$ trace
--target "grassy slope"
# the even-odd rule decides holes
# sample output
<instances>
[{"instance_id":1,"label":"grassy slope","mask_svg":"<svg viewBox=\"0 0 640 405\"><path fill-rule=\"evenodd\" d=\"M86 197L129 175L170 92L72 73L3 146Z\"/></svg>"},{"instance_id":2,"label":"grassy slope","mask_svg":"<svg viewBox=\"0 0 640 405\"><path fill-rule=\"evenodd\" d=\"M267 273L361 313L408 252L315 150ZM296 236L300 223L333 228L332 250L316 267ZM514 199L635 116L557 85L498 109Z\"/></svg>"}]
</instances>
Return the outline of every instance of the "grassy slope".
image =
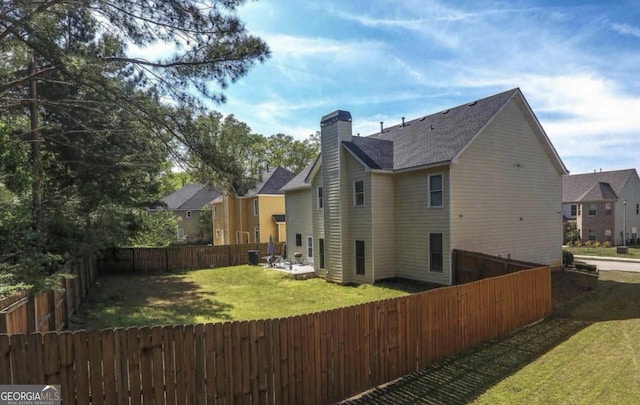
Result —
<instances>
[{"instance_id":1,"label":"grassy slope","mask_svg":"<svg viewBox=\"0 0 640 405\"><path fill-rule=\"evenodd\" d=\"M318 311L404 295L426 288L425 286L402 283L386 283L353 287L345 287L325 282L321 279L293 280L283 273L258 267L238 266L224 268L193 271L175 274L116 276L101 278L97 287L92 290L88 301L81 307L76 328L98 328L189 323L197 323L282 317Z\"/></svg>"},{"instance_id":2,"label":"grassy slope","mask_svg":"<svg viewBox=\"0 0 640 405\"><path fill-rule=\"evenodd\" d=\"M596 293L582 298L566 306L556 317L571 322L586 322L585 327L537 359L501 381L478 398L476 404L545 403L640 403L640 273L606 272L600 274L600 282Z\"/></svg>"}]
</instances>

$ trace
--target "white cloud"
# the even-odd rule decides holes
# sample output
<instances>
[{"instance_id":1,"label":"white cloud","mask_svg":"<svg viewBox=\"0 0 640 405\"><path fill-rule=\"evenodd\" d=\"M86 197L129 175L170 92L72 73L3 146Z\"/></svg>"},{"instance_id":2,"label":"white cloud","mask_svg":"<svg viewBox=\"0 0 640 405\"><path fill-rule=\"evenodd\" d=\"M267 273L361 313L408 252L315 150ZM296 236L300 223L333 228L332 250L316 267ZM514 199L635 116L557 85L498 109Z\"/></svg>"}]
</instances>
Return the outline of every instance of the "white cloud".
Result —
<instances>
[{"instance_id":1,"label":"white cloud","mask_svg":"<svg viewBox=\"0 0 640 405\"><path fill-rule=\"evenodd\" d=\"M613 30L623 35L630 35L635 37L640 38L640 28L632 26L625 24L620 24L614 23L610 25L613 29Z\"/></svg>"}]
</instances>

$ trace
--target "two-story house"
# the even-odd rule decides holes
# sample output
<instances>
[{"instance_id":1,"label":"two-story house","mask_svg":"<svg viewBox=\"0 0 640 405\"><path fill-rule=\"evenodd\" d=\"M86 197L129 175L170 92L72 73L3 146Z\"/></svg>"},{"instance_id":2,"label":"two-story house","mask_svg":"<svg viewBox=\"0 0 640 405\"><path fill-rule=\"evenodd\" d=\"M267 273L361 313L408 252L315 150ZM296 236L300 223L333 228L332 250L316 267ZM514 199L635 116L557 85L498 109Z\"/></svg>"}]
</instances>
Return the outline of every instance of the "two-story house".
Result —
<instances>
[{"instance_id":1,"label":"two-story house","mask_svg":"<svg viewBox=\"0 0 640 405\"><path fill-rule=\"evenodd\" d=\"M380 279L398 277L445 284L452 284L452 253L454 249L475 251L560 267L561 263L562 223L561 207L562 177L567 171L519 88L498 94L385 128L369 137L353 136L351 113L339 110L325 116L321 119L321 154L312 165L283 188L286 196L287 242L290 252L298 248L309 262L313 262L317 275L338 283L370 283Z\"/></svg>"},{"instance_id":2,"label":"two-story house","mask_svg":"<svg viewBox=\"0 0 640 405\"><path fill-rule=\"evenodd\" d=\"M623 245L627 241L637 239L640 226L640 179L635 169L598 172L563 176L563 216L566 221L575 222L580 239L603 242L608 241L616 245ZM624 225L626 220L626 238L623 239Z\"/></svg>"},{"instance_id":3,"label":"two-story house","mask_svg":"<svg viewBox=\"0 0 640 405\"><path fill-rule=\"evenodd\" d=\"M207 187L198 183L193 183L184 186L161 200L164 206L174 214L178 220L178 226L176 232L176 239L185 241L204 240L209 241L212 235L203 235L199 227L202 207L210 203L221 195L219 191Z\"/></svg>"},{"instance_id":4,"label":"two-story house","mask_svg":"<svg viewBox=\"0 0 640 405\"><path fill-rule=\"evenodd\" d=\"M225 245L268 242L270 235L275 242L285 241L286 235L285 207L284 194L280 189L296 175L283 167L277 167L263 174L261 181L253 188L247 192L231 189L224 192L211 203L213 220L213 245Z\"/></svg>"}]
</instances>

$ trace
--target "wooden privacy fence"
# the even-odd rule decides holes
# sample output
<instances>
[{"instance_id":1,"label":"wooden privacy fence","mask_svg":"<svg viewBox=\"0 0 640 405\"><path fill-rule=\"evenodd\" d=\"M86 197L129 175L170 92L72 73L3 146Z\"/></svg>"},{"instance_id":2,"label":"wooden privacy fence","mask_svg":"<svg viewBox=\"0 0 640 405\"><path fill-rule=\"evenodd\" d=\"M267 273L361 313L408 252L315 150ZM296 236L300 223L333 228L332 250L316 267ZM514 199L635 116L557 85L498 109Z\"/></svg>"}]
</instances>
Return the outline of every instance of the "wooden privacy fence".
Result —
<instances>
[{"instance_id":1,"label":"wooden privacy fence","mask_svg":"<svg viewBox=\"0 0 640 405\"><path fill-rule=\"evenodd\" d=\"M60 331L68 324L68 319L77 309L95 282L97 275L97 268L95 258L85 258L68 261L58 272L67 273L74 277L60 280L61 285L59 291L22 292L0 301L0 333L10 334L34 332Z\"/></svg>"},{"instance_id":2,"label":"wooden privacy fence","mask_svg":"<svg viewBox=\"0 0 640 405\"><path fill-rule=\"evenodd\" d=\"M136 272L145 273L162 272L178 270L211 268L225 266L231 266L248 263L248 250L260 250L260 257L266 256L268 243L250 244L219 246L182 246L159 248L116 248L105 251L98 262L99 274L127 273ZM282 243L275 243L275 250L278 255L281 251Z\"/></svg>"},{"instance_id":3,"label":"wooden privacy fence","mask_svg":"<svg viewBox=\"0 0 640 405\"><path fill-rule=\"evenodd\" d=\"M549 267L542 267L462 285L443 288L412 295L328 311L281 319L173 326L0 336L0 384L58 384L62 386L63 403L96 404L128 403L133 404L241 404L321 404L332 403L420 369L436 361L543 318L551 312L551 283Z\"/></svg>"},{"instance_id":4,"label":"wooden privacy fence","mask_svg":"<svg viewBox=\"0 0 640 405\"><path fill-rule=\"evenodd\" d=\"M533 263L511 259L510 257L505 258L487 255L485 254L460 250L454 250L452 257L452 268L454 279L454 284L463 284L487 278L508 274L522 270L539 267L542 265Z\"/></svg>"}]
</instances>

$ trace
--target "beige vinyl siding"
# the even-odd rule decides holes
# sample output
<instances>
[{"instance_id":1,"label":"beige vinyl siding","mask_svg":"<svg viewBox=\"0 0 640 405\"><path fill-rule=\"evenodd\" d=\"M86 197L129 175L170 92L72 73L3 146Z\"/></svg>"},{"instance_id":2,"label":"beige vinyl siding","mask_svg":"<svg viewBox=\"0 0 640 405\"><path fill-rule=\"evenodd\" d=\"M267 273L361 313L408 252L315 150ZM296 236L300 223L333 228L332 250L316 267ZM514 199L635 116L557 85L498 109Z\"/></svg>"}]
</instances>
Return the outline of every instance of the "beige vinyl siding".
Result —
<instances>
[{"instance_id":1,"label":"beige vinyl siding","mask_svg":"<svg viewBox=\"0 0 640 405\"><path fill-rule=\"evenodd\" d=\"M505 107L461 155L451 169L451 209L452 247L467 250L502 256L554 266L561 265L562 224L561 203L561 177L521 109L516 101L510 101Z\"/></svg>"},{"instance_id":2,"label":"beige vinyl siding","mask_svg":"<svg viewBox=\"0 0 640 405\"><path fill-rule=\"evenodd\" d=\"M346 179L346 174L341 166L341 158L344 154L342 146L342 137L351 137L351 123L339 121L322 128L321 135L323 190L325 198L324 205L325 247L325 264L327 272L326 279L341 283L343 282L343 265L344 261L342 249L343 243L342 226L345 219L343 205L344 198L341 198L342 184Z\"/></svg>"},{"instance_id":3,"label":"beige vinyl siding","mask_svg":"<svg viewBox=\"0 0 640 405\"><path fill-rule=\"evenodd\" d=\"M343 258L344 274L343 283L373 283L373 248L371 236L372 218L372 197L371 174L366 172L364 166L359 162L347 151L343 151L343 170L348 174L341 187L341 192L345 214L343 226ZM356 275L355 252L355 240L361 240L365 242L365 275ZM355 181L362 181L364 186L364 206L355 207L354 192L354 185Z\"/></svg>"},{"instance_id":4,"label":"beige vinyl siding","mask_svg":"<svg viewBox=\"0 0 640 405\"><path fill-rule=\"evenodd\" d=\"M302 252L306 243L306 236L312 234L311 189L304 189L302 190L288 191L285 196L286 211L287 233L286 242L287 240L287 256L292 257L295 252L300 251ZM301 234L303 246L296 248L296 234Z\"/></svg>"},{"instance_id":5,"label":"beige vinyl siding","mask_svg":"<svg viewBox=\"0 0 640 405\"><path fill-rule=\"evenodd\" d=\"M395 277L396 267L395 228L394 215L395 209L393 176L389 174L372 174L371 178L372 190L371 194L372 206L372 224L371 235L372 239L373 273L374 280Z\"/></svg>"},{"instance_id":6,"label":"beige vinyl siding","mask_svg":"<svg viewBox=\"0 0 640 405\"><path fill-rule=\"evenodd\" d=\"M396 238L394 258L397 270L396 276L411 279L444 284L450 284L450 260L451 262L449 231L449 168L445 166L437 168L394 174L395 216L395 232ZM443 269L443 273L430 272L429 267L429 233L443 233ZM428 189L427 191L428 174L443 174L443 208L428 208Z\"/></svg>"}]
</instances>

